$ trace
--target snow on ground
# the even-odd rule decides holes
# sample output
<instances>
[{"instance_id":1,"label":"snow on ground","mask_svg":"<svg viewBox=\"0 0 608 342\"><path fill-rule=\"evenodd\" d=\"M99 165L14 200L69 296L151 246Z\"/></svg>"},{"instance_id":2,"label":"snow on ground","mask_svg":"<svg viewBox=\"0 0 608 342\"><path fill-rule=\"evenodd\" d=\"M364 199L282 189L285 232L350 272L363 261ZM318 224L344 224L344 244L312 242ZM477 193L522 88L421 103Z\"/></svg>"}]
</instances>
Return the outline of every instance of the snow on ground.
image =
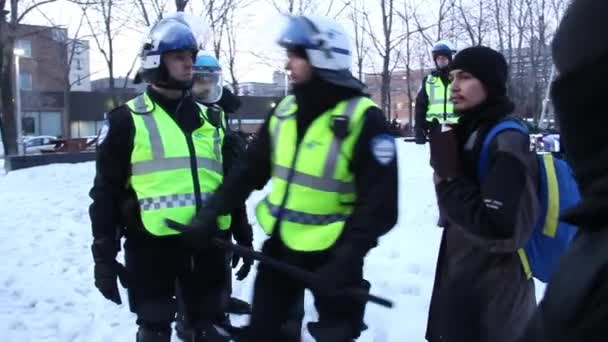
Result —
<instances>
[{"instance_id":1,"label":"snow on ground","mask_svg":"<svg viewBox=\"0 0 608 342\"><path fill-rule=\"evenodd\" d=\"M90 250L91 235L88 208L90 201L88 194L94 175L94 163L83 163L71 165L51 165L12 172L0 179L0 255L4 258L0 265L0 333L3 341L84 341L134 341L136 328L133 315L126 304L118 306L104 299L93 286L93 266ZM435 226L437 212L428 159L428 147L399 142L400 173L399 196L400 215L398 225L381 240L379 247L372 251L366 262L365 277L372 282L372 293L388 297L395 301L395 308L390 310L371 304L367 306L366 321L371 328L358 340L364 342L402 341L423 342L427 315L441 230ZM254 276L254 272L243 282L236 282L233 295L245 299L251 299ZM316 320L312 298L308 293L306 300L306 320ZM257 191L248 202L249 216L254 223L253 207L264 194ZM260 246L265 236L257 226L255 232L256 247ZM233 316L233 324L245 324L248 318ZM314 341L306 332L303 341ZM122 290L123 304L127 301L126 292Z\"/></svg>"}]
</instances>

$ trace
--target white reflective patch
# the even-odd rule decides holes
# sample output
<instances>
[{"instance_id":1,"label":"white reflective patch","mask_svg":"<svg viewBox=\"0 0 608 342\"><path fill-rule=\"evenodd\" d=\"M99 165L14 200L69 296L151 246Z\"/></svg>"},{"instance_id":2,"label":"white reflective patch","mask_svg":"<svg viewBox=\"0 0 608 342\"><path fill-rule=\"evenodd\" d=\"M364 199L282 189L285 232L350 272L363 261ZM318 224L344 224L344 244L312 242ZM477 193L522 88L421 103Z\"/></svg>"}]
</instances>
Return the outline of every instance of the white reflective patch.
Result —
<instances>
[{"instance_id":1,"label":"white reflective patch","mask_svg":"<svg viewBox=\"0 0 608 342\"><path fill-rule=\"evenodd\" d=\"M108 121L106 121L102 127L98 135L97 140L97 145L99 145L103 143L103 142L106 138L109 132L109 128L110 129Z\"/></svg>"},{"instance_id":2,"label":"white reflective patch","mask_svg":"<svg viewBox=\"0 0 608 342\"><path fill-rule=\"evenodd\" d=\"M501 201L490 199L484 199L484 203L486 207L491 209L498 210L502 208L503 204Z\"/></svg>"},{"instance_id":3,"label":"white reflective patch","mask_svg":"<svg viewBox=\"0 0 608 342\"><path fill-rule=\"evenodd\" d=\"M376 137L371 140L371 147L372 153L377 161L382 165L387 165L392 162L395 158L396 154L396 150L395 141L393 137L386 134L376 136Z\"/></svg>"}]
</instances>

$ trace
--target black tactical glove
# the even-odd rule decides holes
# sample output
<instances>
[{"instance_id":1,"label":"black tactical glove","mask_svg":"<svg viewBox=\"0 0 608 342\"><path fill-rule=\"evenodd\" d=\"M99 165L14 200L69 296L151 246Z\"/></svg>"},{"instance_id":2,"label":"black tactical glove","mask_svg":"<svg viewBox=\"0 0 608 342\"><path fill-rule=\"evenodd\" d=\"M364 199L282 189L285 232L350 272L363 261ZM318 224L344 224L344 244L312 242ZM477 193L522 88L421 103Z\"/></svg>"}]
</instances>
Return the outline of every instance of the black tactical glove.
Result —
<instances>
[{"instance_id":1,"label":"black tactical glove","mask_svg":"<svg viewBox=\"0 0 608 342\"><path fill-rule=\"evenodd\" d=\"M94 268L95 285L105 298L119 305L122 303L118 288L117 281L119 280L124 289L128 287L127 273L124 266L116 261L112 261L110 262L96 262Z\"/></svg>"},{"instance_id":2,"label":"black tactical glove","mask_svg":"<svg viewBox=\"0 0 608 342\"><path fill-rule=\"evenodd\" d=\"M248 275L250 272L251 268L253 264L253 260L249 258L239 256L238 254L234 253L232 259L232 268L235 269L238 265L240 259L242 259L242 265L238 271L237 270L236 276L237 280L241 281L245 279ZM241 246L253 249L252 245L251 244L245 245L241 244Z\"/></svg>"},{"instance_id":3,"label":"black tactical glove","mask_svg":"<svg viewBox=\"0 0 608 342\"><path fill-rule=\"evenodd\" d=\"M213 238L219 234L219 230L216 222L218 215L216 211L209 207L203 207L192 220L189 224L185 225L169 219L164 220L168 227L182 233L182 237L187 245L192 247L195 249L204 249L209 247L212 243Z\"/></svg>"}]
</instances>

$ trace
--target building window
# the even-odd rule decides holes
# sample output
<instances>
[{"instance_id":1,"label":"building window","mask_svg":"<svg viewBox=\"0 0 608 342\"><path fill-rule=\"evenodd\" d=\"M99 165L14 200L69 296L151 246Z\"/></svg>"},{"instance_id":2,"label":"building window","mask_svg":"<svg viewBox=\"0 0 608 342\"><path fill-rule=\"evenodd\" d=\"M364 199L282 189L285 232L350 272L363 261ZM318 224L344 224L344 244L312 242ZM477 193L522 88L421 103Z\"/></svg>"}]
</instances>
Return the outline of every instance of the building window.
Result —
<instances>
[{"instance_id":1,"label":"building window","mask_svg":"<svg viewBox=\"0 0 608 342\"><path fill-rule=\"evenodd\" d=\"M20 39L15 42L15 48L20 49L22 49L24 52L23 56L20 57L26 57L31 58L32 56L32 45L30 40Z\"/></svg>"},{"instance_id":2,"label":"building window","mask_svg":"<svg viewBox=\"0 0 608 342\"><path fill-rule=\"evenodd\" d=\"M25 71L21 71L20 74L20 89L23 90L32 90L32 74L29 72Z\"/></svg>"},{"instance_id":3,"label":"building window","mask_svg":"<svg viewBox=\"0 0 608 342\"><path fill-rule=\"evenodd\" d=\"M76 69L78 70L82 70L81 62L80 59L76 59Z\"/></svg>"},{"instance_id":4,"label":"building window","mask_svg":"<svg viewBox=\"0 0 608 342\"><path fill-rule=\"evenodd\" d=\"M67 39L67 30L59 28L53 28L51 32L53 40L59 42L65 42Z\"/></svg>"},{"instance_id":5,"label":"building window","mask_svg":"<svg viewBox=\"0 0 608 342\"><path fill-rule=\"evenodd\" d=\"M76 84L80 86L81 85L82 85L81 79L80 75L77 75L77 80Z\"/></svg>"},{"instance_id":6,"label":"building window","mask_svg":"<svg viewBox=\"0 0 608 342\"><path fill-rule=\"evenodd\" d=\"M61 124L61 112L23 112L22 124L24 135L40 135L61 136L62 129Z\"/></svg>"},{"instance_id":7,"label":"building window","mask_svg":"<svg viewBox=\"0 0 608 342\"><path fill-rule=\"evenodd\" d=\"M38 134L36 129L38 125L37 124L37 113L28 112L24 112L23 115L22 122L22 126L23 134L27 136L28 135L36 135Z\"/></svg>"}]
</instances>

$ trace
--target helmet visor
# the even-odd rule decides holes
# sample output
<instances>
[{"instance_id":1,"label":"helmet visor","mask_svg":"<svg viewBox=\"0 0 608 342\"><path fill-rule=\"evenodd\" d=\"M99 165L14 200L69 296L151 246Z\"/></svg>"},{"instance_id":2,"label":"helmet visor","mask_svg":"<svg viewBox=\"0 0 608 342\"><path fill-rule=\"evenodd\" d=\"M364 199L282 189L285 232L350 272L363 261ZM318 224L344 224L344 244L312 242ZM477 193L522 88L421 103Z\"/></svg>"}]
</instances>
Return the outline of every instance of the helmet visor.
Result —
<instances>
[{"instance_id":1,"label":"helmet visor","mask_svg":"<svg viewBox=\"0 0 608 342\"><path fill-rule=\"evenodd\" d=\"M222 91L223 77L221 72L210 70L197 70L194 74L193 80L192 93L196 100L208 104L215 103L219 101L222 95Z\"/></svg>"}]
</instances>

